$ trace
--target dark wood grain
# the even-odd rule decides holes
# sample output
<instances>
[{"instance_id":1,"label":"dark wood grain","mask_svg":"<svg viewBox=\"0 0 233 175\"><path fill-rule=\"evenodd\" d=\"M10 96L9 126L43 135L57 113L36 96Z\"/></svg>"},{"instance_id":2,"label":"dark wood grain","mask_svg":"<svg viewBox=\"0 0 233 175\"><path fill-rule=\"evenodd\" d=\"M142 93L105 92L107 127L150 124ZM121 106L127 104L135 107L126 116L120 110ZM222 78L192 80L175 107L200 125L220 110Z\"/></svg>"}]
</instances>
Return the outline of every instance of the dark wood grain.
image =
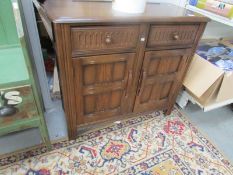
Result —
<instances>
[{"instance_id":1,"label":"dark wood grain","mask_svg":"<svg viewBox=\"0 0 233 175\"><path fill-rule=\"evenodd\" d=\"M176 88L174 88L173 95L170 100L170 102L167 109L165 114L168 115L171 113L177 97L179 92L182 87L182 83L187 71L188 71L188 68L192 59L191 59L194 55L199 42L203 34L206 27L207 23L200 23L198 31L196 36L195 39L194 43L191 49L191 52L190 52L188 60L186 61L184 66L183 67L182 72L180 74L180 83L178 83Z\"/></svg>"},{"instance_id":2,"label":"dark wood grain","mask_svg":"<svg viewBox=\"0 0 233 175\"><path fill-rule=\"evenodd\" d=\"M81 107L81 105L77 106L75 106L76 101L81 100L79 99L75 99L74 96L74 89L76 89L73 72L72 65L71 54L70 49L71 51L70 33L70 29L68 25L56 24L55 26L54 24L55 33L56 47L57 57L59 72L59 76L61 85L61 89L62 93L64 110L66 114L67 122L69 130L69 138L73 140L76 136L77 131L76 128L77 125L76 110Z\"/></svg>"},{"instance_id":3,"label":"dark wood grain","mask_svg":"<svg viewBox=\"0 0 233 175\"><path fill-rule=\"evenodd\" d=\"M193 42L194 43L196 35L197 34L199 25L191 24L189 24L183 25L179 24L171 25L152 25L150 30L149 39L147 45L148 48L151 48L165 46L175 46L192 47Z\"/></svg>"},{"instance_id":4,"label":"dark wood grain","mask_svg":"<svg viewBox=\"0 0 233 175\"><path fill-rule=\"evenodd\" d=\"M173 91L179 91L179 89L175 89L177 83L182 83L180 79L180 75L184 69L184 65L189 56L191 49L181 49L179 50L172 50L156 51L146 52L144 60L142 67L141 76L141 82L138 87L138 91L137 96L135 101L134 112L140 112L154 109L156 105L160 109L166 109L173 95Z\"/></svg>"},{"instance_id":5,"label":"dark wood grain","mask_svg":"<svg viewBox=\"0 0 233 175\"><path fill-rule=\"evenodd\" d=\"M130 92L132 77L133 79L132 71L135 59L135 54L131 53L127 54L123 54L105 55L73 58L74 81L76 82L75 98L82 99L76 104L77 108L77 125L81 125L90 122L106 119L110 117L131 112L127 109L128 97L128 93ZM79 109L78 106L83 106Z\"/></svg>"},{"instance_id":6,"label":"dark wood grain","mask_svg":"<svg viewBox=\"0 0 233 175\"><path fill-rule=\"evenodd\" d=\"M140 112L145 112L155 110L165 110L166 114L170 114L175 102L175 100L182 86L182 82L200 38L206 26L207 18L199 16L189 16L190 12L182 8L166 4L148 4L145 13L133 15L112 11L110 2L74 2L71 0L47 0L41 8L44 16L51 20L53 27L54 43L56 46L60 80L64 107L67 119L70 139L74 139L77 134L77 129L88 127L90 123L92 124L125 117Z\"/></svg>"},{"instance_id":7,"label":"dark wood grain","mask_svg":"<svg viewBox=\"0 0 233 175\"><path fill-rule=\"evenodd\" d=\"M112 10L112 2L79 2L71 0L46 0L46 2L42 5L47 14L51 21L55 23L74 23L78 24L95 23L101 23L124 22L128 23L143 22L187 22L204 22L208 21L208 19L196 13L196 14L190 11L180 7L170 4L165 4L161 3L161 4L155 3L157 4L148 3L146 7L145 12L140 14L132 14L124 13Z\"/></svg>"},{"instance_id":8,"label":"dark wood grain","mask_svg":"<svg viewBox=\"0 0 233 175\"><path fill-rule=\"evenodd\" d=\"M129 26L130 25L125 25L123 26L105 26L99 27L101 26L95 27L72 27L71 31L72 39L72 55L75 56L79 54L95 53L97 52L102 53L110 51L123 50L131 50L136 48L139 36L139 25L135 25Z\"/></svg>"}]
</instances>

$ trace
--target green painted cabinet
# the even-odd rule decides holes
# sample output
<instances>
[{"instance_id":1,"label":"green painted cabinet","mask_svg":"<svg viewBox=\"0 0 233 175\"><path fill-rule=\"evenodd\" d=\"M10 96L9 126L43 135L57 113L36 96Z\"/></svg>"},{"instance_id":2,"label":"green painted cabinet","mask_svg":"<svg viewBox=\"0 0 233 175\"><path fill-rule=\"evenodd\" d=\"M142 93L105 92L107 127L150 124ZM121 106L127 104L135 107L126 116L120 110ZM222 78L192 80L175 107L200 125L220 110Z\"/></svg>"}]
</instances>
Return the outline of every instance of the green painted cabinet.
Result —
<instances>
[{"instance_id":1,"label":"green painted cabinet","mask_svg":"<svg viewBox=\"0 0 233 175\"><path fill-rule=\"evenodd\" d=\"M38 127L41 133L42 139L46 145L50 148L51 147L42 108L35 83L32 70L27 48L24 37L22 33L23 29L21 25L20 13L17 5L17 1L5 0L0 0L0 135L4 135L13 132L19 131L30 128Z\"/></svg>"},{"instance_id":2,"label":"green painted cabinet","mask_svg":"<svg viewBox=\"0 0 233 175\"><path fill-rule=\"evenodd\" d=\"M1 46L8 45L6 46L19 44L18 36L17 34L17 30L15 26L15 20L11 2L5 0L1 0L0 3L0 44Z\"/></svg>"}]
</instances>

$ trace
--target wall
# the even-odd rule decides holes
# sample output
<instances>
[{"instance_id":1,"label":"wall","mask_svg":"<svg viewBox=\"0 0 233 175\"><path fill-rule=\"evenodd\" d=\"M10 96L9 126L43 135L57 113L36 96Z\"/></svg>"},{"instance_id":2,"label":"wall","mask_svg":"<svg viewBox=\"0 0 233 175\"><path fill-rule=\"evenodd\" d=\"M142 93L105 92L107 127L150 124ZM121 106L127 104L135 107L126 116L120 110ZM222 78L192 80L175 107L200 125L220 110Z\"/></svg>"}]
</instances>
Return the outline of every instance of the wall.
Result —
<instances>
[{"instance_id":1,"label":"wall","mask_svg":"<svg viewBox=\"0 0 233 175\"><path fill-rule=\"evenodd\" d=\"M227 25L225 25L221 23L213 21L209 22L203 35L203 38L206 39L212 38L216 39L220 38L224 38L228 37L229 38L233 38L233 33L232 31L233 27L231 27Z\"/></svg>"}]
</instances>

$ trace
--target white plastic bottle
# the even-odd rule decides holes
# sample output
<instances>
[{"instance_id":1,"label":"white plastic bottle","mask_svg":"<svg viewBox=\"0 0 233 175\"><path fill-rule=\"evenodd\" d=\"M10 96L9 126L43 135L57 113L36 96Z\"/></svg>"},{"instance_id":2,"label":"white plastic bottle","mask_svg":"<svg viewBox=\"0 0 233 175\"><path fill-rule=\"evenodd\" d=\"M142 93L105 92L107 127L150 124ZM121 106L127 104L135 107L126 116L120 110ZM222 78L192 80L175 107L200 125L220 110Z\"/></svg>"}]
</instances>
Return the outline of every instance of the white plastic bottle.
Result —
<instances>
[{"instance_id":1,"label":"white plastic bottle","mask_svg":"<svg viewBox=\"0 0 233 175\"><path fill-rule=\"evenodd\" d=\"M117 11L119 11L127 13L143 13L145 9L146 4L146 0L113 0L112 4L112 8Z\"/></svg>"}]
</instances>

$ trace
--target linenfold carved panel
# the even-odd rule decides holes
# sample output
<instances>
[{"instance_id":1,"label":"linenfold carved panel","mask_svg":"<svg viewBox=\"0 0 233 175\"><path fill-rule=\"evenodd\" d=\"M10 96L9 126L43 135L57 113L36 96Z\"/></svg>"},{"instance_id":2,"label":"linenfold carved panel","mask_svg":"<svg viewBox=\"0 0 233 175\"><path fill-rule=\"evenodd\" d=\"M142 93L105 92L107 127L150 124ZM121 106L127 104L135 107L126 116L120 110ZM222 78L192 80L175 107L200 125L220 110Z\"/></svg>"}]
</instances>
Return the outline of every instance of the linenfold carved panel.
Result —
<instances>
[{"instance_id":1,"label":"linenfold carved panel","mask_svg":"<svg viewBox=\"0 0 233 175\"><path fill-rule=\"evenodd\" d=\"M163 46L182 45L184 45L186 48L188 44L189 45L191 46L194 43L195 39L198 29L199 26L197 25L153 25L150 30L147 47Z\"/></svg>"},{"instance_id":2,"label":"linenfold carved panel","mask_svg":"<svg viewBox=\"0 0 233 175\"><path fill-rule=\"evenodd\" d=\"M119 26L113 27L115 26L108 27L110 26L98 27L78 27L72 28L71 32L72 44L72 49L73 55L77 53L82 53L94 51L98 50L109 51L107 50L122 49L135 49L136 47L139 35L139 28L136 24L131 26Z\"/></svg>"}]
</instances>

